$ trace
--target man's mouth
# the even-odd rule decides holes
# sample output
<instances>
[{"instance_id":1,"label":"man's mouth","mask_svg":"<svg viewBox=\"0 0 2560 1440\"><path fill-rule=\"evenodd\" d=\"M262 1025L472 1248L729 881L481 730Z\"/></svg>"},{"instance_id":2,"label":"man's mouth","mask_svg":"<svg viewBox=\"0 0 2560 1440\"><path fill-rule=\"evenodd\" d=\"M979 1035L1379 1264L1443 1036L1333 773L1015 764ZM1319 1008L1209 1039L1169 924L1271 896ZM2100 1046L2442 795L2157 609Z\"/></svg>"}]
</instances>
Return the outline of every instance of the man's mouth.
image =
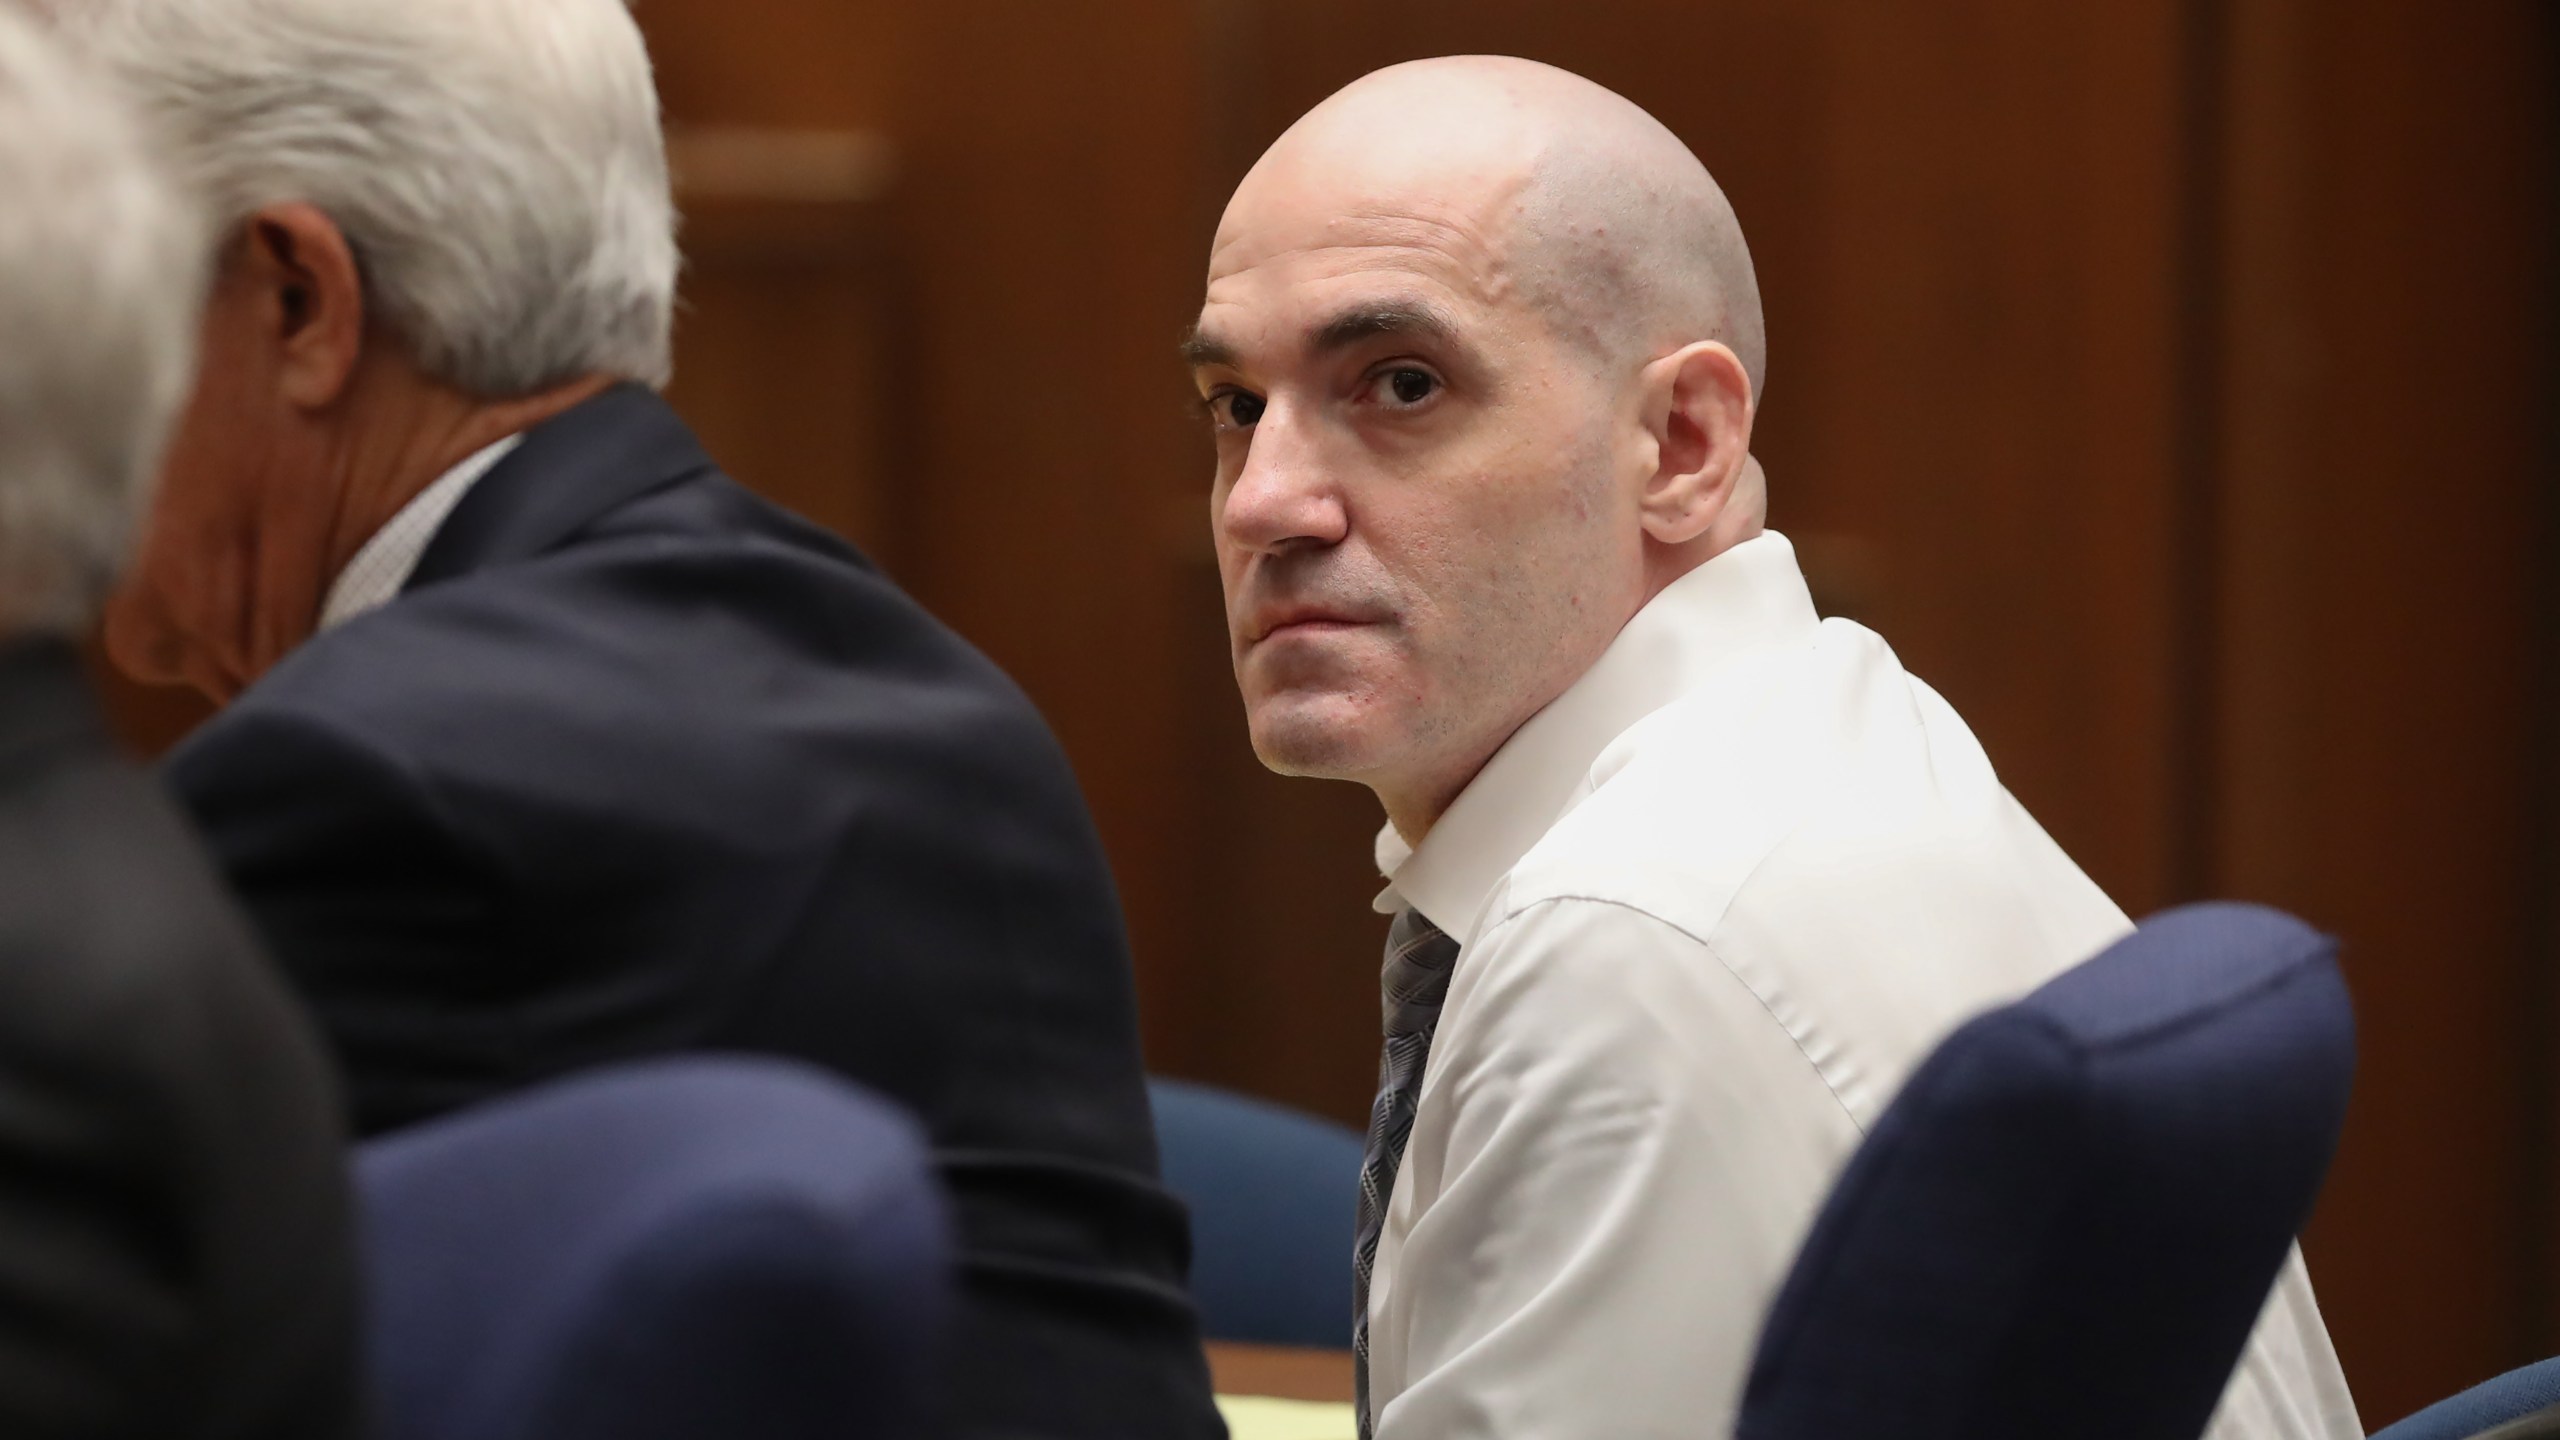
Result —
<instances>
[{"instance_id":1,"label":"man's mouth","mask_svg":"<svg viewBox=\"0 0 2560 1440\"><path fill-rule=\"evenodd\" d=\"M1294 606L1271 611L1259 617L1249 632L1248 644L1256 644L1286 634L1315 634L1361 627L1376 622L1345 610L1320 606Z\"/></svg>"}]
</instances>

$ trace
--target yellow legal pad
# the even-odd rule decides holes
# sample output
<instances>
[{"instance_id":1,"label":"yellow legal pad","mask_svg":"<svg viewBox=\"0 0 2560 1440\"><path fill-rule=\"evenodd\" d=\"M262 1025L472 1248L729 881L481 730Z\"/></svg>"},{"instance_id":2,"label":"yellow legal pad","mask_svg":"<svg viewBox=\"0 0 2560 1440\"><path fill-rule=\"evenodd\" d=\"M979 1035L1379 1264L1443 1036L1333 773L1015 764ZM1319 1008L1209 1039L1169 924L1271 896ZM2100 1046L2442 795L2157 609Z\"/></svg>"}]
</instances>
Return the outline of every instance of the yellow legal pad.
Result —
<instances>
[{"instance_id":1,"label":"yellow legal pad","mask_svg":"<svg viewBox=\"0 0 2560 1440\"><path fill-rule=\"evenodd\" d=\"M1257 1397L1217 1396L1216 1403L1228 1425L1232 1440L1356 1440L1357 1428L1352 1405L1340 1403L1324 1403Z\"/></svg>"}]
</instances>

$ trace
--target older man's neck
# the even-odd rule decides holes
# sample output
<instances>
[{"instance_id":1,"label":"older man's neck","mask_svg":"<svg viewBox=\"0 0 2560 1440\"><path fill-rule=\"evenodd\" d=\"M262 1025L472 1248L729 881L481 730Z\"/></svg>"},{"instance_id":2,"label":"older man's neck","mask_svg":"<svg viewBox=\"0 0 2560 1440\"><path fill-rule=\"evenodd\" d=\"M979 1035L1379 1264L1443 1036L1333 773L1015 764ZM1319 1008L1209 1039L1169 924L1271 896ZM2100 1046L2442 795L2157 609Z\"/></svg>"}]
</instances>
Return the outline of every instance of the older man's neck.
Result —
<instances>
[{"instance_id":1,"label":"older man's neck","mask_svg":"<svg viewBox=\"0 0 2560 1440\"><path fill-rule=\"evenodd\" d=\"M610 376L590 375L523 397L489 400L422 378L412 373L386 377L357 403L371 412L351 426L347 478L329 540L326 574L336 575L370 538L439 477L489 445L532 428L600 394L616 382Z\"/></svg>"}]
</instances>

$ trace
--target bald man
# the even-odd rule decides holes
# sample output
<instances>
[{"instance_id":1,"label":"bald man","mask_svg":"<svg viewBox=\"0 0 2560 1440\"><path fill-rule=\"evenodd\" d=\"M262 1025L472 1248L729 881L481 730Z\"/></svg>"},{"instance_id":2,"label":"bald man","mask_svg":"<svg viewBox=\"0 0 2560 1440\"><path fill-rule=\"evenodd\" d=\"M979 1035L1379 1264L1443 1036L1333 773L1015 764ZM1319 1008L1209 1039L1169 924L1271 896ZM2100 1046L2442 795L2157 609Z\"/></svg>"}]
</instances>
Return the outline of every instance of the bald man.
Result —
<instances>
[{"instance_id":1,"label":"bald man","mask_svg":"<svg viewBox=\"0 0 2560 1440\"><path fill-rule=\"evenodd\" d=\"M1476 57L1406 64L1361 79L1300 120L1259 161L1224 212L1188 357L1217 438L1212 513L1237 676L1257 753L1276 771L1363 782L1383 803L1386 1051L1362 1192L1355 1336L1363 1433L1400 1440L1729 1434L1758 1322L1833 1178L1917 1061L1962 1018L2027 991L2124 934L2128 920L2008 796L1964 723L1864 628L1817 618L1788 541L1764 528L1764 481L1749 446L1765 351L1753 266L1730 206L1686 147L1636 106L1575 76L1522 61ZM2218 1440L2362 1435L2298 1257L2289 1264L2211 1431Z\"/></svg>"}]
</instances>

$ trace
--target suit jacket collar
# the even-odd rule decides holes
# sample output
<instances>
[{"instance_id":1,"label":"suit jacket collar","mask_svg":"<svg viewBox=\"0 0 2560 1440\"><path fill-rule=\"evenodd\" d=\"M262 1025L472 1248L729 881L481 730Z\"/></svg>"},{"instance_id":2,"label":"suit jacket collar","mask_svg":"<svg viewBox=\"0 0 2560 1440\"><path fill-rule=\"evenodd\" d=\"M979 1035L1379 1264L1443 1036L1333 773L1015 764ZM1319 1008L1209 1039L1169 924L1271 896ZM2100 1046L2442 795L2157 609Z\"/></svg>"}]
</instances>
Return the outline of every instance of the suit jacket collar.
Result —
<instances>
[{"instance_id":1,"label":"suit jacket collar","mask_svg":"<svg viewBox=\"0 0 2560 1440\"><path fill-rule=\"evenodd\" d=\"M526 432L523 443L473 486L429 543L402 593L500 563L528 558L548 550L604 514L646 494L715 469L685 423L657 394L642 386L626 383L615 387Z\"/></svg>"},{"instance_id":2,"label":"suit jacket collar","mask_svg":"<svg viewBox=\"0 0 2560 1440\"><path fill-rule=\"evenodd\" d=\"M69 745L96 743L104 737L103 722L75 647L63 640L27 639L0 646L0 773L15 773Z\"/></svg>"}]
</instances>

